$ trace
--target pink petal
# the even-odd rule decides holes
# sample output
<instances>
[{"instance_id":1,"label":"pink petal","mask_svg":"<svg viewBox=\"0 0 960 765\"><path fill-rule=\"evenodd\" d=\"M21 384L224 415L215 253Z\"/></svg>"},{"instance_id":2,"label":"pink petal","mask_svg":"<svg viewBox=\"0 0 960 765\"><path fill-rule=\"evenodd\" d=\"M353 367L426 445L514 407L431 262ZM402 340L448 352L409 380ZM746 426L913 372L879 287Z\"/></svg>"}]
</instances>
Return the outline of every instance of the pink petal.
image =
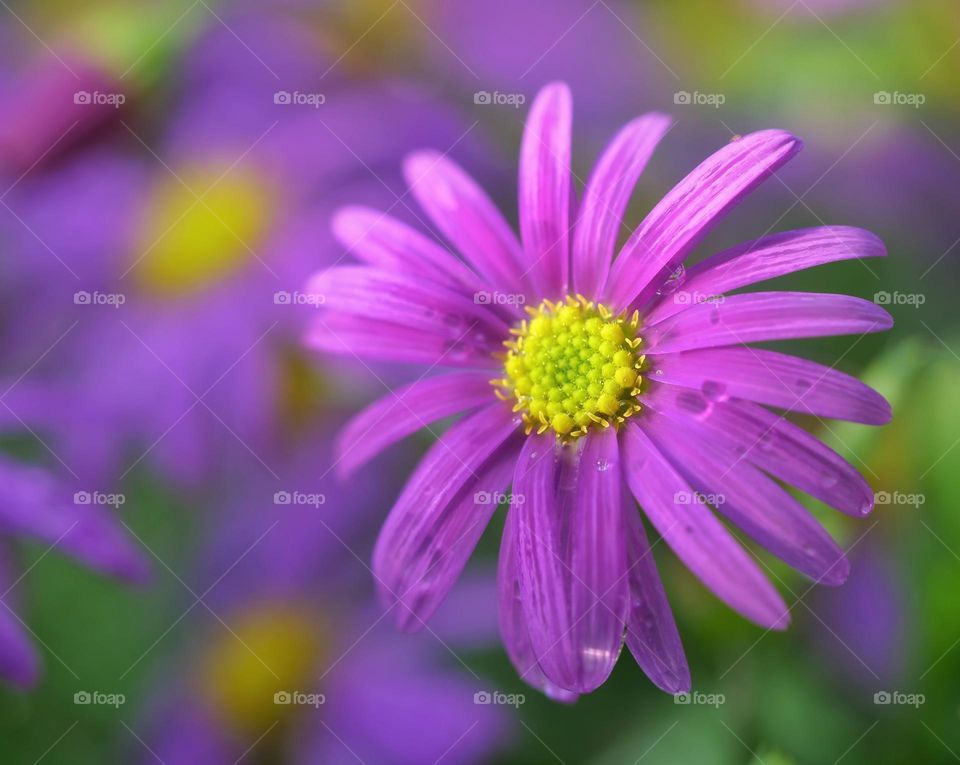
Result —
<instances>
[{"instance_id":1,"label":"pink petal","mask_svg":"<svg viewBox=\"0 0 960 765\"><path fill-rule=\"evenodd\" d=\"M784 232L745 243L713 255L688 269L682 287L673 293L662 297L647 315L645 323L654 324L695 304L738 288L827 263L849 259L886 256L886 250L881 240L868 231L845 226L826 226L817 228Z\"/></svg>"},{"instance_id":2,"label":"pink petal","mask_svg":"<svg viewBox=\"0 0 960 765\"><path fill-rule=\"evenodd\" d=\"M689 691L691 686L690 672L673 614L663 588L641 519L632 496L624 492L624 518L627 543L631 604L626 626L625 642L637 662L653 683L666 692L675 694Z\"/></svg>"},{"instance_id":3,"label":"pink petal","mask_svg":"<svg viewBox=\"0 0 960 765\"><path fill-rule=\"evenodd\" d=\"M422 364L431 366L466 367L497 370L502 367L493 354L501 352L503 348L499 338L492 338L481 331L472 330L459 337L451 337L440 328L434 331L423 331L385 321L371 319L335 312L323 312L313 320L304 339L305 344L317 350L364 359L377 359Z\"/></svg>"},{"instance_id":4,"label":"pink petal","mask_svg":"<svg viewBox=\"0 0 960 765\"><path fill-rule=\"evenodd\" d=\"M731 296L718 303L701 303L644 330L642 335L647 344L647 352L654 354L672 353L686 350L773 340L860 334L883 331L892 326L892 317L882 308L869 301L845 295L785 292L759 292Z\"/></svg>"},{"instance_id":5,"label":"pink petal","mask_svg":"<svg viewBox=\"0 0 960 765\"><path fill-rule=\"evenodd\" d=\"M337 211L332 222L334 235L350 254L374 266L387 270L418 274L451 285L458 285L472 292L482 288L482 282L468 267L436 242L397 219L369 208L358 206L348 206Z\"/></svg>"},{"instance_id":6,"label":"pink petal","mask_svg":"<svg viewBox=\"0 0 960 765\"><path fill-rule=\"evenodd\" d=\"M519 192L519 217L527 271L539 297L558 299L567 294L569 263L568 230L569 226L571 173L570 168L572 111L572 98L568 87L560 82L545 86L539 93L531 106L523 136L520 157Z\"/></svg>"},{"instance_id":7,"label":"pink petal","mask_svg":"<svg viewBox=\"0 0 960 765\"><path fill-rule=\"evenodd\" d=\"M522 600L516 544L518 517L524 510L513 506L508 514L503 533L498 563L498 598L501 635L510 660L524 681L543 692L554 700L570 704L578 698L577 694L557 687L544 675L530 641Z\"/></svg>"},{"instance_id":8,"label":"pink petal","mask_svg":"<svg viewBox=\"0 0 960 765\"><path fill-rule=\"evenodd\" d=\"M709 230L733 207L766 178L798 152L802 145L799 139L783 130L765 130L733 140L702 163L667 194L629 239L614 262L607 290L609 301L615 309L624 309L657 286L651 284L658 275L677 266Z\"/></svg>"},{"instance_id":9,"label":"pink petal","mask_svg":"<svg viewBox=\"0 0 960 765\"><path fill-rule=\"evenodd\" d=\"M434 444L421 461L390 513L376 543L373 566L383 601L389 607L400 604L395 617L399 628L406 631L418 630L436 609L455 582L497 506L491 498L508 485L516 458L516 444L507 442L517 431L517 418L504 403L498 402L458 422Z\"/></svg>"},{"instance_id":10,"label":"pink petal","mask_svg":"<svg viewBox=\"0 0 960 765\"><path fill-rule=\"evenodd\" d=\"M437 333L455 339L469 332L481 332L502 338L508 336L509 326L486 306L457 289L451 289L425 280L421 277L361 266L339 266L317 273L310 278L306 292L323 300L322 306L328 311L361 316L367 319L379 319L420 331Z\"/></svg>"},{"instance_id":11,"label":"pink petal","mask_svg":"<svg viewBox=\"0 0 960 765\"><path fill-rule=\"evenodd\" d=\"M892 416L890 405L881 395L855 378L835 370L807 360L771 351L746 347L730 347L687 351L656 356L656 368L650 376L654 381L699 390L710 398L741 398L791 411L876 425L888 423Z\"/></svg>"},{"instance_id":12,"label":"pink petal","mask_svg":"<svg viewBox=\"0 0 960 765\"><path fill-rule=\"evenodd\" d=\"M869 514L875 500L871 487L849 463L809 433L758 405L738 400L712 401L699 392L666 385L652 387L642 398L644 404L669 418L697 426L705 440L713 440L732 448L738 457L744 458L775 477L803 491L842 512L859 517Z\"/></svg>"},{"instance_id":13,"label":"pink petal","mask_svg":"<svg viewBox=\"0 0 960 765\"><path fill-rule=\"evenodd\" d=\"M580 693L592 691L607 679L619 654L628 604L628 593L616 432L599 432L567 446L560 446L553 435L527 437L514 475L514 494L520 507L517 539L522 598L531 642L544 674L556 685Z\"/></svg>"},{"instance_id":14,"label":"pink petal","mask_svg":"<svg viewBox=\"0 0 960 765\"><path fill-rule=\"evenodd\" d=\"M600 157L586 184L574 234L572 263L574 291L592 298L603 293L618 237L629 200L637 181L659 142L670 126L670 119L663 114L652 113L637 118L621 129Z\"/></svg>"},{"instance_id":15,"label":"pink petal","mask_svg":"<svg viewBox=\"0 0 960 765\"><path fill-rule=\"evenodd\" d=\"M679 424L649 411L644 418L645 431L658 447L701 494L712 499L716 509L769 551L816 582L831 585L843 584L849 573L849 564L842 551L825 530L802 505L775 482L746 460L739 458L733 450L698 438L697 427ZM698 498L688 497L688 504Z\"/></svg>"},{"instance_id":16,"label":"pink petal","mask_svg":"<svg viewBox=\"0 0 960 765\"><path fill-rule=\"evenodd\" d=\"M685 565L718 597L739 613L762 626L774 629L783 629L789 624L789 613L783 600L758 567L751 557L704 504L678 504L678 497L690 497L693 491L689 484L660 452L638 424L630 422L623 431L623 450L625 477L634 495L647 517Z\"/></svg>"},{"instance_id":17,"label":"pink petal","mask_svg":"<svg viewBox=\"0 0 960 765\"><path fill-rule=\"evenodd\" d=\"M345 478L390 445L438 420L490 402L494 396L489 374L482 372L459 372L420 380L391 392L366 408L350 420L338 436L336 445L337 471Z\"/></svg>"},{"instance_id":18,"label":"pink petal","mask_svg":"<svg viewBox=\"0 0 960 765\"><path fill-rule=\"evenodd\" d=\"M524 292L523 261L521 248L514 233L490 199L471 177L452 161L434 151L422 151L409 156L404 164L404 174L411 192L437 228L485 280L494 288L510 295ZM526 297L532 300L534 296L528 293Z\"/></svg>"}]
</instances>

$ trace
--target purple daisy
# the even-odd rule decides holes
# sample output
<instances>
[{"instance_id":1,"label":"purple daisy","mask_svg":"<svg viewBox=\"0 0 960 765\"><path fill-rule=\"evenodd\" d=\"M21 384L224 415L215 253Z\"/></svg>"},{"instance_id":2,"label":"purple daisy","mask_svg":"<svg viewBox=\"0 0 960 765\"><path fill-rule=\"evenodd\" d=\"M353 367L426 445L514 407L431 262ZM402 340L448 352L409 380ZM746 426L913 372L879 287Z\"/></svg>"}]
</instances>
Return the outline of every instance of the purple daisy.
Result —
<instances>
[{"instance_id":1,"label":"purple daisy","mask_svg":"<svg viewBox=\"0 0 960 765\"><path fill-rule=\"evenodd\" d=\"M217 616L207 627L191 630L175 663L162 668L159 692L149 705L144 720L146 748L124 761L212 765L237 762L255 747L257 761L300 763L394 763L398 765L437 762L465 765L488 761L510 738L510 723L502 707L475 703L475 694L488 682L465 674L453 656L496 640L496 616L481 605L494 599L482 582L456 589L433 625L434 632L398 644L372 601L351 547L362 539L386 482L369 479L347 491L330 476L317 476L316 458L330 459L330 441L323 436L281 469L279 483L256 472L241 478L220 508L231 520L214 519L200 553L193 586ZM470 635L449 628L453 607L459 624L469 623Z\"/></svg>"},{"instance_id":2,"label":"purple daisy","mask_svg":"<svg viewBox=\"0 0 960 765\"><path fill-rule=\"evenodd\" d=\"M696 168L657 204L612 258L631 190L670 121L659 113L642 116L623 127L600 157L576 206L571 197L571 94L564 84L545 86L530 109L519 157L519 240L483 191L454 162L435 152L417 152L404 163L410 192L463 261L439 243L383 215L356 207L339 212L333 223L338 238L364 265L335 267L315 275L308 289L326 299L308 339L319 350L424 364L424 376L359 413L339 438L339 466L346 474L396 440L442 418L467 413L432 446L411 477L382 529L373 558L382 595L403 630L416 630L434 612L462 570L506 488L513 484L499 561L500 622L508 654L523 678L556 698L571 699L604 683L625 643L648 676L661 689L677 693L691 687L688 665L636 505L677 556L716 596L748 619L766 628L785 629L790 611L752 556L717 517L717 512L770 552L817 582L839 585L849 573L844 552L782 484L788 484L846 514L861 518L872 510L873 490L851 465L816 439L769 408L880 425L892 417L887 401L866 385L831 368L745 343L873 332L891 327L891 316L873 303L845 295L783 292L725 295L732 290L823 263L885 255L883 244L867 231L833 226L773 234L718 253L684 271L681 262L728 211L800 149L801 141L783 130L766 130L735 138ZM449 374L426 376L434 367L459 367Z\"/></svg>"}]
</instances>

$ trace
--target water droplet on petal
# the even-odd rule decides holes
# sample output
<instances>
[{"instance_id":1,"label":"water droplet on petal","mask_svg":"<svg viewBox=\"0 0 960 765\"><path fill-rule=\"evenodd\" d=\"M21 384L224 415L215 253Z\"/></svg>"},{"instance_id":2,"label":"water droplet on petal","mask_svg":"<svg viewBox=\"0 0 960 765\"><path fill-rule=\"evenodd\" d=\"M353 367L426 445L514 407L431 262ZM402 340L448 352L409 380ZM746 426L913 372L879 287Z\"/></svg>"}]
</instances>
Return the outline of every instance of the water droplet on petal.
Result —
<instances>
[{"instance_id":1,"label":"water droplet on petal","mask_svg":"<svg viewBox=\"0 0 960 765\"><path fill-rule=\"evenodd\" d=\"M711 380L707 380L702 383L701 389L705 397L710 400L716 402L721 402L726 401L729 397L726 385L720 382Z\"/></svg>"},{"instance_id":2,"label":"water droplet on petal","mask_svg":"<svg viewBox=\"0 0 960 765\"><path fill-rule=\"evenodd\" d=\"M820 480L820 486L824 489L829 489L837 485L838 481L838 478L836 474L832 472L826 472L821 475Z\"/></svg>"},{"instance_id":3,"label":"water droplet on petal","mask_svg":"<svg viewBox=\"0 0 960 765\"><path fill-rule=\"evenodd\" d=\"M686 273L684 265L680 264L666 279L660 287L655 291L659 295L669 295L675 293L682 285L686 277Z\"/></svg>"},{"instance_id":4,"label":"water droplet on petal","mask_svg":"<svg viewBox=\"0 0 960 765\"><path fill-rule=\"evenodd\" d=\"M610 462L605 459L597 459L595 465L596 463L596 469L600 472L604 472L608 470L611 466Z\"/></svg>"}]
</instances>

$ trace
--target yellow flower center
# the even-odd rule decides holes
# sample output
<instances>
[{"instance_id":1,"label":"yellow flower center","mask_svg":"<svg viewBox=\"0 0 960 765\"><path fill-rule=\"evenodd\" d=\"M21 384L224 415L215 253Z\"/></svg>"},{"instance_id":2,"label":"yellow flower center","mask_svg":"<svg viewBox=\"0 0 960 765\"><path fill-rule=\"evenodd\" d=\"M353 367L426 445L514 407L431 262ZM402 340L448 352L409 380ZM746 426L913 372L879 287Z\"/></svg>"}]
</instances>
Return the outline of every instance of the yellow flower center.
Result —
<instances>
[{"instance_id":1,"label":"yellow flower center","mask_svg":"<svg viewBox=\"0 0 960 765\"><path fill-rule=\"evenodd\" d=\"M558 302L544 301L536 308L526 308L531 317L510 332L515 336L504 344L509 348L504 360L504 378L492 381L502 399L515 401L514 411L521 411L528 435L535 427L540 434L551 428L564 440L572 440L586 433L591 426L606 428L620 423L641 409L636 399L646 358L638 352L642 340L637 334L639 315L614 315L604 306L577 296Z\"/></svg>"},{"instance_id":2,"label":"yellow flower center","mask_svg":"<svg viewBox=\"0 0 960 765\"><path fill-rule=\"evenodd\" d=\"M169 297L198 291L230 275L249 260L262 242L272 222L274 207L271 191L260 176L237 168L218 181L219 174L213 168L181 172L182 181L172 177L164 178L154 191L149 203L141 243L134 256L141 259L135 270L138 280L147 291Z\"/></svg>"},{"instance_id":3,"label":"yellow flower center","mask_svg":"<svg viewBox=\"0 0 960 765\"><path fill-rule=\"evenodd\" d=\"M201 693L217 716L229 727L242 732L261 732L274 721L294 711L294 706L284 703L285 695L314 693L312 686L318 665L329 649L324 640L324 626L299 604L263 603L243 611L231 619L230 631L224 629L202 654L197 677Z\"/></svg>"}]
</instances>

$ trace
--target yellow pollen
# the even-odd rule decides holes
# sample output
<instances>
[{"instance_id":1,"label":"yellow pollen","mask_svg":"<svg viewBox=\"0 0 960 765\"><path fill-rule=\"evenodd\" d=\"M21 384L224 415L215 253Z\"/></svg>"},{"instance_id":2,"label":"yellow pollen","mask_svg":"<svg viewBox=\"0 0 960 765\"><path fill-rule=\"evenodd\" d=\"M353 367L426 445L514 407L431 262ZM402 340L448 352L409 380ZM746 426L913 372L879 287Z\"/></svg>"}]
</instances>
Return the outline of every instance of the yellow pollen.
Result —
<instances>
[{"instance_id":1,"label":"yellow pollen","mask_svg":"<svg viewBox=\"0 0 960 765\"><path fill-rule=\"evenodd\" d=\"M258 603L231 617L231 631L220 635L203 650L195 678L198 683L200 695L221 721L231 728L246 734L263 730L280 717L291 713L294 708L278 702L277 694L314 691L315 671L320 661L330 650L325 640L325 625L299 603Z\"/></svg>"},{"instance_id":2,"label":"yellow pollen","mask_svg":"<svg viewBox=\"0 0 960 765\"><path fill-rule=\"evenodd\" d=\"M139 258L134 273L145 290L163 296L173 296L196 292L225 278L253 259L272 224L276 207L272 192L257 173L235 168L224 176L213 168L181 171L179 178L164 178L150 197L142 228L143 233L134 257Z\"/></svg>"},{"instance_id":3,"label":"yellow pollen","mask_svg":"<svg viewBox=\"0 0 960 765\"><path fill-rule=\"evenodd\" d=\"M504 378L492 381L497 396L513 404L514 411L521 412L527 434L552 429L564 442L583 436L590 427L616 426L641 409L637 396L645 360L639 351L641 340L637 335L639 315L615 314L601 304L596 304L578 295L556 303L545 299L537 308L526 308L530 317L512 331L503 363Z\"/></svg>"}]
</instances>

